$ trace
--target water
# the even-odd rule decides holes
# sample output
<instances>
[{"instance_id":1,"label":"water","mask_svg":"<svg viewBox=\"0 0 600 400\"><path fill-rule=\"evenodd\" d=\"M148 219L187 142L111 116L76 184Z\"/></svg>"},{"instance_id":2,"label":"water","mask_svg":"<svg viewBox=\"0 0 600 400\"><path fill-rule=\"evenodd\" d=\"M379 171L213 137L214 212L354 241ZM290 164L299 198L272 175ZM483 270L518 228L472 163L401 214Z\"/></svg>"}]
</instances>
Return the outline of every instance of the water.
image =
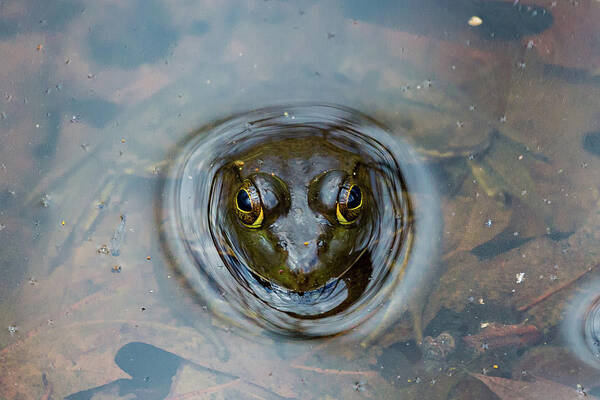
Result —
<instances>
[{"instance_id":1,"label":"water","mask_svg":"<svg viewBox=\"0 0 600 400\"><path fill-rule=\"evenodd\" d=\"M0 244L0 398L264 398L376 398L505 399L517 392L529 398L600 396L598 367L593 358L597 316L593 282L598 273L599 192L598 121L598 2L564 2L383 2L376 9L357 2L188 2L183 0L141 2L31 1L0 2ZM400 163L414 207L414 243L427 245L423 251L408 251L406 275L381 293L382 306L371 308L375 293L359 313L349 308L341 326L306 323L303 329L274 328L260 303L252 303L250 320L230 286L203 288L193 256L184 263L174 263L179 237L168 214L174 166L233 116L258 108L310 103L349 106L388 128L393 140L415 150ZM322 339L295 338L302 329L317 336L349 331ZM237 151L225 145L202 162ZM478 28L467 23L474 14L484 21ZM223 262L217 273L230 273Z\"/></svg>"}]
</instances>

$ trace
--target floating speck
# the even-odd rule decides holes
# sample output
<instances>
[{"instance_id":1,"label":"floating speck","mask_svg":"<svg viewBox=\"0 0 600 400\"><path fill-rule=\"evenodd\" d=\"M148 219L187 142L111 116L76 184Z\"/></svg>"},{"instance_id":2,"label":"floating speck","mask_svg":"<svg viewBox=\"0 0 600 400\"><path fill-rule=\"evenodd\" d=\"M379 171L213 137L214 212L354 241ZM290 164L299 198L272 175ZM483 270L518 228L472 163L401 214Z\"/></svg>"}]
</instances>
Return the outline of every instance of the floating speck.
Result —
<instances>
[{"instance_id":1,"label":"floating speck","mask_svg":"<svg viewBox=\"0 0 600 400\"><path fill-rule=\"evenodd\" d=\"M110 253L108 246L106 244L102 244L97 250L97 252L98 254L107 255Z\"/></svg>"},{"instance_id":2,"label":"floating speck","mask_svg":"<svg viewBox=\"0 0 600 400\"><path fill-rule=\"evenodd\" d=\"M481 25L483 22L483 21L480 17L476 16L472 16L468 21L468 25L473 27Z\"/></svg>"},{"instance_id":3,"label":"floating speck","mask_svg":"<svg viewBox=\"0 0 600 400\"><path fill-rule=\"evenodd\" d=\"M12 336L20 329L15 325L9 325L8 327L8 331L11 336Z\"/></svg>"},{"instance_id":4,"label":"floating speck","mask_svg":"<svg viewBox=\"0 0 600 400\"><path fill-rule=\"evenodd\" d=\"M516 283L519 284L523 282L525 274L524 272L520 272L522 273L518 273L514 276L516 276Z\"/></svg>"}]
</instances>

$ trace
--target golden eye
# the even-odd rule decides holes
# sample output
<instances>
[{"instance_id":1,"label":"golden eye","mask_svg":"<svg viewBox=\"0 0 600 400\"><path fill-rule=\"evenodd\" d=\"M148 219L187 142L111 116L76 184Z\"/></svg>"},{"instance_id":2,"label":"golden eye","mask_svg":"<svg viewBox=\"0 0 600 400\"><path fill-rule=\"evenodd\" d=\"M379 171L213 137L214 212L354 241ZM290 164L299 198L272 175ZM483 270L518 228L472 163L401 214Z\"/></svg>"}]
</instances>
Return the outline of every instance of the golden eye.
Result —
<instances>
[{"instance_id":1,"label":"golden eye","mask_svg":"<svg viewBox=\"0 0 600 400\"><path fill-rule=\"evenodd\" d=\"M363 199L362 192L359 186L354 184L347 183L342 186L339 193L336 211L336 215L339 222L343 225L351 224L359 216L363 203Z\"/></svg>"},{"instance_id":2,"label":"golden eye","mask_svg":"<svg viewBox=\"0 0 600 400\"><path fill-rule=\"evenodd\" d=\"M264 216L262 205L258 191L251 181L247 180L243 184L237 193L235 199L235 206L236 212L241 222L246 226L252 228L259 228L263 222Z\"/></svg>"}]
</instances>

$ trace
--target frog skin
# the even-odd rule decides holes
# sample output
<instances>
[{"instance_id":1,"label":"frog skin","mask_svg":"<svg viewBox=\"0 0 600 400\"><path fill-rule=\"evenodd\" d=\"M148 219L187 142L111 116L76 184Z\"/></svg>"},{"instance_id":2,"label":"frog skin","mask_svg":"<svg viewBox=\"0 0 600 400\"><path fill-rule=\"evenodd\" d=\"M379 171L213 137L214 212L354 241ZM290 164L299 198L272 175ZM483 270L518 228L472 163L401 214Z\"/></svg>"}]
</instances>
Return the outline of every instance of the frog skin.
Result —
<instances>
[{"instance_id":1,"label":"frog skin","mask_svg":"<svg viewBox=\"0 0 600 400\"><path fill-rule=\"evenodd\" d=\"M225 223L229 226L228 241L235 254L262 280L285 290L301 293L316 290L336 281L357 274L354 267L370 272L368 247L372 240L377 211L370 187L371 176L367 165L361 162L359 154L340 148L320 137L285 139L264 143L246 151L231 162L228 174L224 181L220 205L226 212Z\"/></svg>"}]
</instances>

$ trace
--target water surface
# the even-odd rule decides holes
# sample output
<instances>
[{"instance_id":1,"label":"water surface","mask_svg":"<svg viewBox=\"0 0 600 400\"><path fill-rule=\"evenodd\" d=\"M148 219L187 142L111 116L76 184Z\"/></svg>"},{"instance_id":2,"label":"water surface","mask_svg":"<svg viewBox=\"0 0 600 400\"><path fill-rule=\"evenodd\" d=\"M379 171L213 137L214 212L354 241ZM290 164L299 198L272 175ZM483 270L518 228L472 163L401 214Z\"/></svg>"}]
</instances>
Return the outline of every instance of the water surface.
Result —
<instances>
[{"instance_id":1,"label":"water surface","mask_svg":"<svg viewBox=\"0 0 600 400\"><path fill-rule=\"evenodd\" d=\"M0 399L170 398L469 399L548 398L600 397L594 337L597 327L596 283L600 234L599 81L600 54L598 25L600 3L591 0L575 2L427 1L383 2L376 8L357 1L300 2L78 1L43 2L32 0L0 2L0 272ZM214 126L239 112L299 102L337 104L355 109L376 120L412 147L440 196L431 211L440 234L431 235L432 255L415 294L361 332L317 340L293 340L261 330L248 329L214 311L209 298L180 273L165 250L165 222L162 211L169 166L200 127ZM575 315L574 322L582 329L564 329L566 314ZM482 18L479 26L468 25L472 15Z\"/></svg>"}]
</instances>

